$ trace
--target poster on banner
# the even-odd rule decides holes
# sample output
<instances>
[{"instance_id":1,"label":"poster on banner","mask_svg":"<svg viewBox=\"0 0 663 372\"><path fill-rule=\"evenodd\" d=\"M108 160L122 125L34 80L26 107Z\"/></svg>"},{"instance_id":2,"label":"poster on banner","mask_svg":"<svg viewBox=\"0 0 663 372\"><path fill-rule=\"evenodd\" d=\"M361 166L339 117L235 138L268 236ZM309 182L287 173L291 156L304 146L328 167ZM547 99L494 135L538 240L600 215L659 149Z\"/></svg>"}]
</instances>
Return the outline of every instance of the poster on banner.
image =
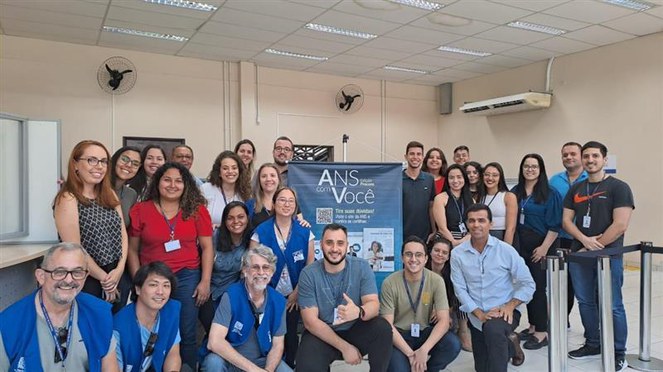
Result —
<instances>
[{"instance_id":1,"label":"poster on banner","mask_svg":"<svg viewBox=\"0 0 663 372\"><path fill-rule=\"evenodd\" d=\"M324 226L330 223L337 223L345 226L348 230L348 254L366 259L375 273L379 286L385 277L402 266L399 252L402 239L402 163L332 163L310 162L291 162L288 166L288 184L297 191L301 211L305 219L311 223L311 229L315 236L316 259L323 258L319 243Z\"/></svg>"}]
</instances>

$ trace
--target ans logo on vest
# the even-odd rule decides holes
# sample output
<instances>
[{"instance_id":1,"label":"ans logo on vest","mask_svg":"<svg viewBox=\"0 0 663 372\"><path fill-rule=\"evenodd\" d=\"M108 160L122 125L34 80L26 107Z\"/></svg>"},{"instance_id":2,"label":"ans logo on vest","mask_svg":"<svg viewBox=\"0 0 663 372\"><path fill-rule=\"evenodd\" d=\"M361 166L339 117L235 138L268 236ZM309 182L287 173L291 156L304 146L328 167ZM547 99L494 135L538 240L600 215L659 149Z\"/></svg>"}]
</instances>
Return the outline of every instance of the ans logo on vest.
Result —
<instances>
[{"instance_id":1,"label":"ans logo on vest","mask_svg":"<svg viewBox=\"0 0 663 372\"><path fill-rule=\"evenodd\" d=\"M231 332L232 333L236 333L242 336L242 332L243 326L242 322L236 321Z\"/></svg>"},{"instance_id":2,"label":"ans logo on vest","mask_svg":"<svg viewBox=\"0 0 663 372\"><path fill-rule=\"evenodd\" d=\"M24 357L20 357L20 358L15 369L14 368L14 372L25 372L26 370L25 363L25 359Z\"/></svg>"}]
</instances>

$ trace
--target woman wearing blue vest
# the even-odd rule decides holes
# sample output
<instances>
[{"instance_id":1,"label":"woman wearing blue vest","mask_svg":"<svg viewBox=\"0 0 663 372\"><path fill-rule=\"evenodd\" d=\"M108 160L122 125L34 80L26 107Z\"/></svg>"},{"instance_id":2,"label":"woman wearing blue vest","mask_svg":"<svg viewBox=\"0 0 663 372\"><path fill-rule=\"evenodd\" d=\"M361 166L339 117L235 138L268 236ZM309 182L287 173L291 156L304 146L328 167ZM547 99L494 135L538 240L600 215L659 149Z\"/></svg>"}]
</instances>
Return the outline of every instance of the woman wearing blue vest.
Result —
<instances>
[{"instance_id":1,"label":"woman wearing blue vest","mask_svg":"<svg viewBox=\"0 0 663 372\"><path fill-rule=\"evenodd\" d=\"M295 191L287 186L276 191L273 198L274 216L259 225L251 238L251 247L256 247L261 244L271 248L278 259L276 269L269 285L273 287L287 299L287 314L286 318L287 330L285 337L285 361L293 369L299 341L297 334L297 328L300 317L297 301L298 293L298 282L299 276L304 267L314 261L314 237L309 228L301 226L296 219L296 212L298 208L297 200Z\"/></svg>"}]
</instances>

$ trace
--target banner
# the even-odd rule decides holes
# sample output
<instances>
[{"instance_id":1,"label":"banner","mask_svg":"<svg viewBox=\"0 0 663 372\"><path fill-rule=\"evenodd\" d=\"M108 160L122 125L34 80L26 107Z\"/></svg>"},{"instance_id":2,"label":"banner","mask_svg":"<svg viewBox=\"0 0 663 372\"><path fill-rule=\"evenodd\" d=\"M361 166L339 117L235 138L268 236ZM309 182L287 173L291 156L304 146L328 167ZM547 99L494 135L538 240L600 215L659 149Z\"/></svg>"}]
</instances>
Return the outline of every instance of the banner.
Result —
<instances>
[{"instance_id":1,"label":"banner","mask_svg":"<svg viewBox=\"0 0 663 372\"><path fill-rule=\"evenodd\" d=\"M322 258L322 252L319 244L324 226L332 222L344 225L348 230L348 254L367 259L376 275L378 289L386 276L402 268L400 253L402 239L402 165L398 163L332 163L310 162L290 162L288 166L288 185L297 191L301 211L305 219L311 223L311 228L315 236L315 247L316 259Z\"/></svg>"}]
</instances>

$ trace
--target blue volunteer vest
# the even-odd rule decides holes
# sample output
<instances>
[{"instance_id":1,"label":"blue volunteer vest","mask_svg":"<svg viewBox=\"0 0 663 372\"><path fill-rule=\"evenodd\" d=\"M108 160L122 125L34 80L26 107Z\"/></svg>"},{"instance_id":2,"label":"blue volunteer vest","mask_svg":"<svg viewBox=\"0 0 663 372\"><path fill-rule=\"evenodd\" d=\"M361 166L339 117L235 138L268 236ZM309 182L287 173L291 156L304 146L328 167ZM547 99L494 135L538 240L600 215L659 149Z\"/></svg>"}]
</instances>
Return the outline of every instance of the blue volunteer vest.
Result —
<instances>
[{"instance_id":1,"label":"blue volunteer vest","mask_svg":"<svg viewBox=\"0 0 663 372\"><path fill-rule=\"evenodd\" d=\"M266 221L260 224L255 231L259 237L260 243L271 248L273 252L277 257L276 269L272 277L270 284L272 287L276 288L284 266L287 265L288 271L293 289L296 287L301 271L305 266L308 255L308 245L310 234L310 229L303 227L295 220L292 221L290 238L287 243L285 253L281 250L278 244L276 234L274 230L275 226L275 218L271 217ZM294 254L300 250L303 258L295 262Z\"/></svg>"}]
</instances>

